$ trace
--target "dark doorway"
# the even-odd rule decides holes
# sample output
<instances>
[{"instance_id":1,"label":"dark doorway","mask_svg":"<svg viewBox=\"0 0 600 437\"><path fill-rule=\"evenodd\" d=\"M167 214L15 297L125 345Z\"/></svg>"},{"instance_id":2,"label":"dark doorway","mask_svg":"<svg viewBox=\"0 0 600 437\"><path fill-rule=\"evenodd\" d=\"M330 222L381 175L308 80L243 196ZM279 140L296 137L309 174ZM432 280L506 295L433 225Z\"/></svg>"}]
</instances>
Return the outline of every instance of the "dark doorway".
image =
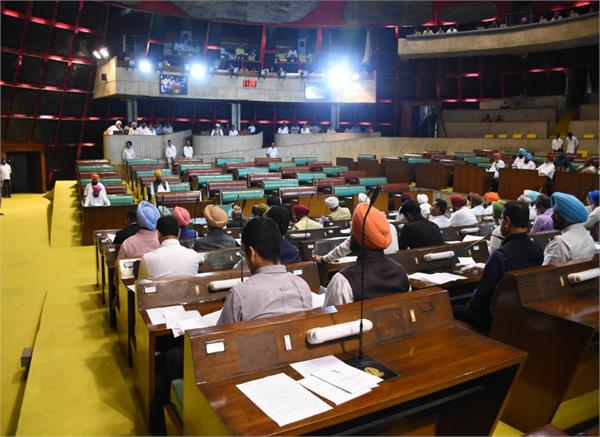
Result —
<instances>
[{"instance_id":1,"label":"dark doorway","mask_svg":"<svg viewBox=\"0 0 600 437\"><path fill-rule=\"evenodd\" d=\"M21 193L42 192L41 167L40 152L7 152L7 157L10 162L12 168L11 183L13 193Z\"/></svg>"},{"instance_id":2,"label":"dark doorway","mask_svg":"<svg viewBox=\"0 0 600 437\"><path fill-rule=\"evenodd\" d=\"M437 111L435 106L431 105L424 105L418 106L416 105L412 107L412 137L435 137L436 135Z\"/></svg>"}]
</instances>

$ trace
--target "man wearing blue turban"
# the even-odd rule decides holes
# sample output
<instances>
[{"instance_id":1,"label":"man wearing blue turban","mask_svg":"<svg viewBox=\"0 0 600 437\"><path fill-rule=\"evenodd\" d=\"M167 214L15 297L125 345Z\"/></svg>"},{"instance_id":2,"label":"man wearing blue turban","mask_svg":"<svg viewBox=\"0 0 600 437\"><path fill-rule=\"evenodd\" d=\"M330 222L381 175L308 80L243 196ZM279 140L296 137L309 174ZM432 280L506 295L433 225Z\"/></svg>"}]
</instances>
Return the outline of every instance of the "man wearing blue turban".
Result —
<instances>
[{"instance_id":1,"label":"man wearing blue turban","mask_svg":"<svg viewBox=\"0 0 600 437\"><path fill-rule=\"evenodd\" d=\"M157 221L160 217L160 213L154 205L146 201L141 201L138 206L136 212L137 223L139 228L136 234L126 239L120 247L117 259L141 258L146 253L156 249L160 246L156 229Z\"/></svg>"},{"instance_id":2,"label":"man wearing blue turban","mask_svg":"<svg viewBox=\"0 0 600 437\"><path fill-rule=\"evenodd\" d=\"M555 265L564 263L569 261L583 259L591 257L595 254L595 246L592 238L584 225L588 218L588 214L582 202L573 195L559 192L555 192L551 197L552 207L554 212L552 217L554 224L554 228L562 232L546 246L544 253L544 265L551 264Z\"/></svg>"},{"instance_id":3,"label":"man wearing blue turban","mask_svg":"<svg viewBox=\"0 0 600 437\"><path fill-rule=\"evenodd\" d=\"M532 158L533 158L533 155L529 152L525 153L525 158L523 163L521 167L519 168L524 169L534 170L536 169L536 165Z\"/></svg>"},{"instance_id":4,"label":"man wearing blue turban","mask_svg":"<svg viewBox=\"0 0 600 437\"><path fill-rule=\"evenodd\" d=\"M600 199L600 190L595 190L588 193L588 197L590 205L592 210L589 215L587 220L584 225L585 228L591 230L592 235L596 234L596 239L598 236L598 226L600 222L600 205L599 207Z\"/></svg>"},{"instance_id":5,"label":"man wearing blue turban","mask_svg":"<svg viewBox=\"0 0 600 437\"><path fill-rule=\"evenodd\" d=\"M518 157L514 160L512 164L512 168L517 169L522 168L522 164L523 165L525 160L525 156L527 152L523 147L522 147L518 149Z\"/></svg>"}]
</instances>

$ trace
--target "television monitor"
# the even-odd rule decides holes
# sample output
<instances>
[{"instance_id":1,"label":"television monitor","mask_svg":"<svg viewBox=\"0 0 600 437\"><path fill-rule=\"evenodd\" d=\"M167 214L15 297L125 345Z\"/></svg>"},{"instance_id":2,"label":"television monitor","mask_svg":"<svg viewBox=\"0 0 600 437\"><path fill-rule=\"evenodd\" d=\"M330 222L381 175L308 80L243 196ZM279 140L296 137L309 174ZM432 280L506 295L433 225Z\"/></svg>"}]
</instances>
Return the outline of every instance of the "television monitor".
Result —
<instances>
[{"instance_id":1,"label":"television monitor","mask_svg":"<svg viewBox=\"0 0 600 437\"><path fill-rule=\"evenodd\" d=\"M160 94L171 95L187 95L187 75L163 74L159 74L159 80Z\"/></svg>"}]
</instances>

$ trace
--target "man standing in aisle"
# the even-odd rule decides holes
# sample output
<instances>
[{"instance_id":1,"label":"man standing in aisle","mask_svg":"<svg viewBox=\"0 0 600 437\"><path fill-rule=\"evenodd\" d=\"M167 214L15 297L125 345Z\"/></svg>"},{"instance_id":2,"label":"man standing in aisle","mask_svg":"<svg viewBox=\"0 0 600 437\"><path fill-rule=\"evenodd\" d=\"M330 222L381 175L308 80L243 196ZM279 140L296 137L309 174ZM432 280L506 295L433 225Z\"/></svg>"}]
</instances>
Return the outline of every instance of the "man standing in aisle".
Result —
<instances>
[{"instance_id":1,"label":"man standing in aisle","mask_svg":"<svg viewBox=\"0 0 600 437\"><path fill-rule=\"evenodd\" d=\"M131 141L126 141L126 146L122 153L122 159L125 161L133 159L135 159L136 155Z\"/></svg>"},{"instance_id":2,"label":"man standing in aisle","mask_svg":"<svg viewBox=\"0 0 600 437\"><path fill-rule=\"evenodd\" d=\"M566 139L567 144L566 153L569 154L575 154L579 145L578 139L574 136L572 132L568 132Z\"/></svg>"},{"instance_id":3,"label":"man standing in aisle","mask_svg":"<svg viewBox=\"0 0 600 437\"><path fill-rule=\"evenodd\" d=\"M11 196L11 177L12 169L10 165L6 159L2 159L0 166L0 178L2 181L2 186L3 196L10 198Z\"/></svg>"}]
</instances>

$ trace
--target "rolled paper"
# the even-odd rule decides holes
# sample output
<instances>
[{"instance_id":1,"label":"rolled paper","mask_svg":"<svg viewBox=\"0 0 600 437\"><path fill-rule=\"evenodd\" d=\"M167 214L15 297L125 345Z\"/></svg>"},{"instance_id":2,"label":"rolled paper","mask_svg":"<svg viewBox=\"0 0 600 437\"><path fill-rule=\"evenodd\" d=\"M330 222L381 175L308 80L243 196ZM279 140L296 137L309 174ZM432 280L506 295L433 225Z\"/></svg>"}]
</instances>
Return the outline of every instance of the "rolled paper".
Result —
<instances>
[{"instance_id":1,"label":"rolled paper","mask_svg":"<svg viewBox=\"0 0 600 437\"><path fill-rule=\"evenodd\" d=\"M360 330L360 319L354 321L323 327L309 329L306 334L307 341L311 344L318 344L347 337L358 335ZM371 321L367 319L363 319L363 332L367 332L371 330L373 326Z\"/></svg>"},{"instance_id":2,"label":"rolled paper","mask_svg":"<svg viewBox=\"0 0 600 437\"><path fill-rule=\"evenodd\" d=\"M212 291L230 290L232 287L241 283L242 282L240 278L233 278L235 279L231 279L223 280L213 281L209 283L209 290Z\"/></svg>"},{"instance_id":3,"label":"rolled paper","mask_svg":"<svg viewBox=\"0 0 600 437\"><path fill-rule=\"evenodd\" d=\"M449 259L455 255L454 251L446 251L442 252L425 254L423 259L427 262L446 259Z\"/></svg>"},{"instance_id":4,"label":"rolled paper","mask_svg":"<svg viewBox=\"0 0 600 437\"><path fill-rule=\"evenodd\" d=\"M474 227L470 228L465 228L460 231L463 235L467 234L476 233L480 231L479 227Z\"/></svg>"},{"instance_id":5,"label":"rolled paper","mask_svg":"<svg viewBox=\"0 0 600 437\"><path fill-rule=\"evenodd\" d=\"M295 233L293 234L289 234L289 238L294 239L299 239L310 238L310 233Z\"/></svg>"},{"instance_id":6,"label":"rolled paper","mask_svg":"<svg viewBox=\"0 0 600 437\"><path fill-rule=\"evenodd\" d=\"M572 284L575 284L587 281L596 278L600 277L600 268L595 268L587 270L580 272L572 273L567 276L567 280Z\"/></svg>"}]
</instances>

